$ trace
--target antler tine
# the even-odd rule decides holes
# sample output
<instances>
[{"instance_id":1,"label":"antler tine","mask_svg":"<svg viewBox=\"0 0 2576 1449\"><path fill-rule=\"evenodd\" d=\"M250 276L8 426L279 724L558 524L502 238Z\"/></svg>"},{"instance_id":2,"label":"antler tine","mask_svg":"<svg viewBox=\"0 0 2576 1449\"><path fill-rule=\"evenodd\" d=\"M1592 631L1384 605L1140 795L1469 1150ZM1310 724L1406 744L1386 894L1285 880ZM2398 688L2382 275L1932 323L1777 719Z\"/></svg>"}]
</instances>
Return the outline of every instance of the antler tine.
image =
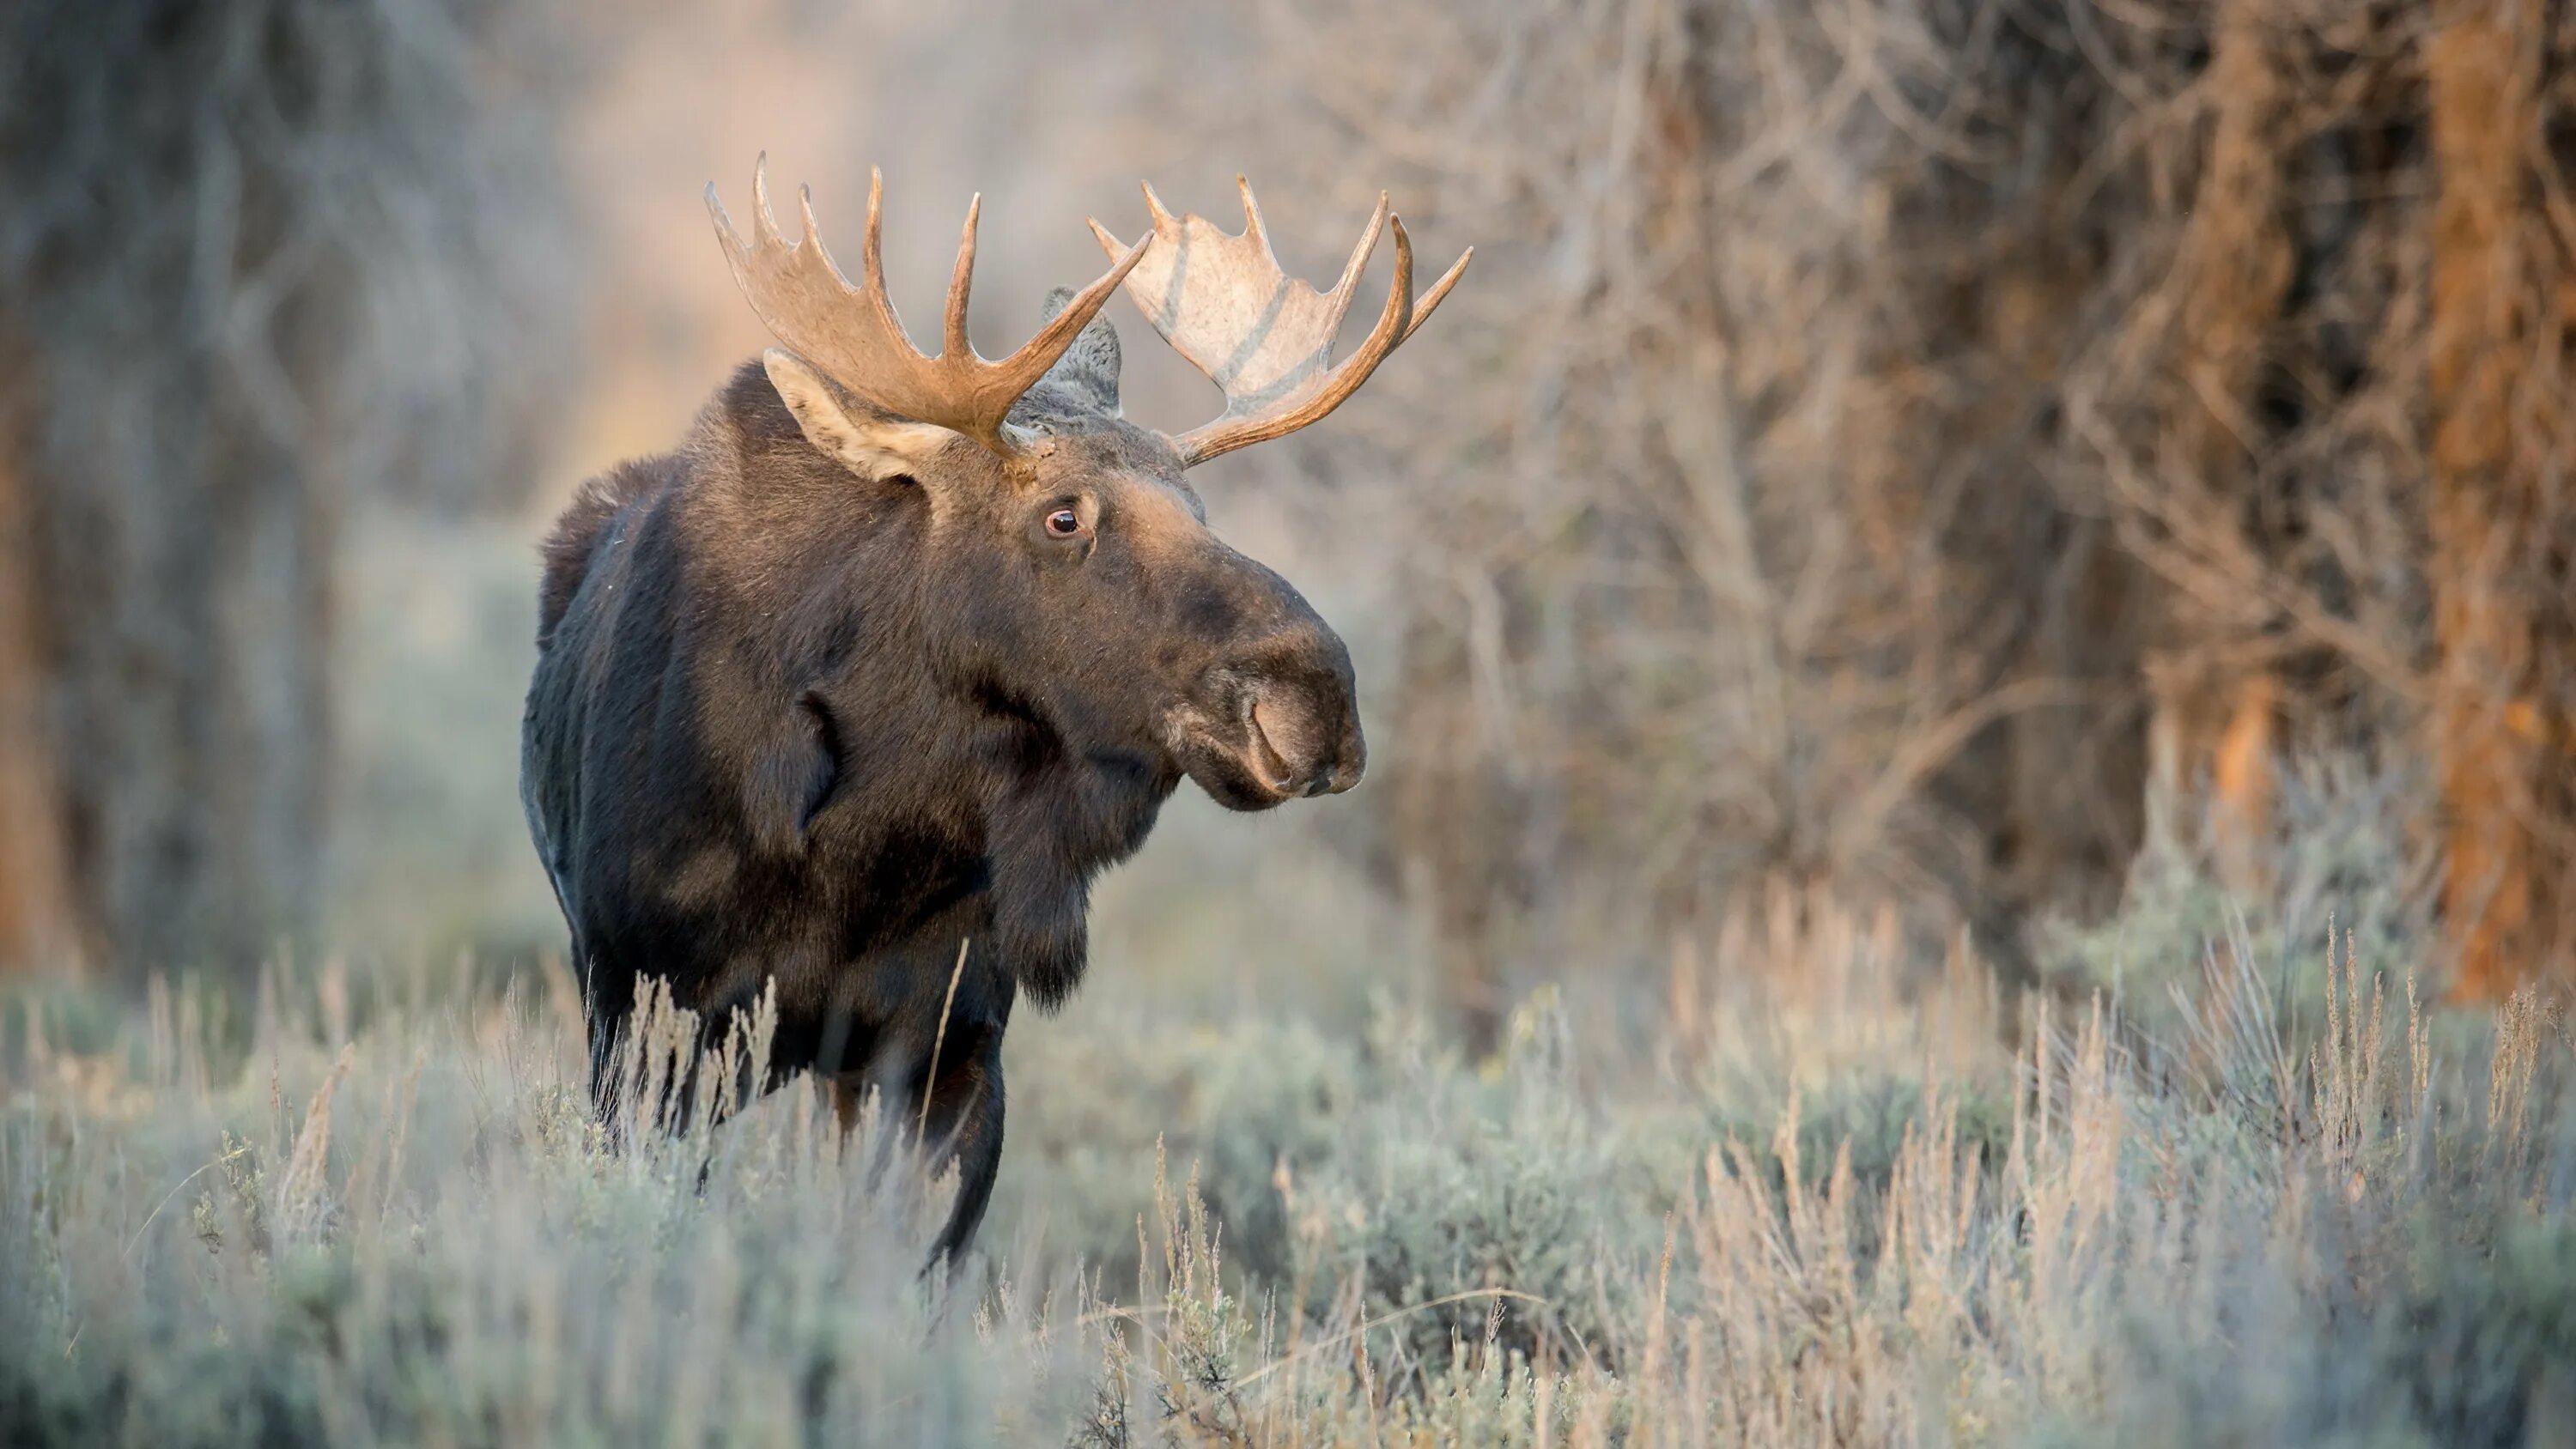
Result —
<instances>
[{"instance_id":1,"label":"antler tine","mask_svg":"<svg viewBox=\"0 0 2576 1449\"><path fill-rule=\"evenodd\" d=\"M915 352L895 310L884 278L882 255L882 199L883 187L881 169L872 166L867 216L863 236L863 292L868 304L909 350ZM821 246L819 231L809 220L809 234L815 235L818 251ZM806 186L807 210L810 218L810 186Z\"/></svg>"},{"instance_id":2,"label":"antler tine","mask_svg":"<svg viewBox=\"0 0 2576 1449\"><path fill-rule=\"evenodd\" d=\"M969 205L946 301L941 354L927 357L910 341L887 291L882 262L882 175L872 168L860 287L853 287L830 258L814 218L810 190L801 195L805 234L793 244L780 235L768 201L764 156L755 169L753 239L747 244L734 229L712 182L706 194L712 220L737 282L755 311L778 339L856 396L885 411L962 432L1007 458L1018 450L1002 425L1012 405L1052 367L1146 253L1143 241L1079 294L1026 344L998 362L980 357L967 340L966 327L981 196Z\"/></svg>"},{"instance_id":3,"label":"antler tine","mask_svg":"<svg viewBox=\"0 0 2576 1449\"><path fill-rule=\"evenodd\" d=\"M1336 332L1356 294L1356 284L1373 252L1391 214L1389 193L1381 191L1372 214L1351 254L1339 279L1328 296L1336 300L1331 319Z\"/></svg>"},{"instance_id":4,"label":"antler tine","mask_svg":"<svg viewBox=\"0 0 2576 1449\"><path fill-rule=\"evenodd\" d=\"M766 154L764 150L756 157L754 184L754 220L755 238L762 246L785 245L784 240L777 228L766 182Z\"/></svg>"},{"instance_id":5,"label":"antler tine","mask_svg":"<svg viewBox=\"0 0 2576 1449\"><path fill-rule=\"evenodd\" d=\"M1413 306L1411 318L1404 335L1404 341L1420 329L1463 275L1474 254L1474 249L1471 245Z\"/></svg>"},{"instance_id":6,"label":"antler tine","mask_svg":"<svg viewBox=\"0 0 2576 1449\"><path fill-rule=\"evenodd\" d=\"M1261 240L1266 251L1268 246L1265 229L1257 201L1245 175L1238 174L1237 181L1245 215L1246 228L1245 236Z\"/></svg>"},{"instance_id":7,"label":"antler tine","mask_svg":"<svg viewBox=\"0 0 2576 1449\"><path fill-rule=\"evenodd\" d=\"M1325 416L1356 391L1387 355L1414 333L1460 279L1474 252L1465 252L1418 303L1413 295L1413 253L1408 233L1383 192L1336 285L1327 293L1283 274L1271 249L1249 181L1237 177L1245 212L1244 231L1229 235L1202 216L1172 217L1148 183L1144 189L1153 220L1150 255L1127 279L1127 291L1170 344L1223 389L1228 404L1218 419L1171 440L1187 466L1293 431ZM1353 354L1335 365L1330 348L1378 239L1391 224L1396 240L1395 273L1382 314ZM1095 219L1090 227L1107 254L1117 256L1124 245Z\"/></svg>"},{"instance_id":8,"label":"antler tine","mask_svg":"<svg viewBox=\"0 0 2576 1449\"><path fill-rule=\"evenodd\" d=\"M943 353L961 356L975 356L966 329L980 211L980 192L970 199L947 297L943 331Z\"/></svg>"}]
</instances>

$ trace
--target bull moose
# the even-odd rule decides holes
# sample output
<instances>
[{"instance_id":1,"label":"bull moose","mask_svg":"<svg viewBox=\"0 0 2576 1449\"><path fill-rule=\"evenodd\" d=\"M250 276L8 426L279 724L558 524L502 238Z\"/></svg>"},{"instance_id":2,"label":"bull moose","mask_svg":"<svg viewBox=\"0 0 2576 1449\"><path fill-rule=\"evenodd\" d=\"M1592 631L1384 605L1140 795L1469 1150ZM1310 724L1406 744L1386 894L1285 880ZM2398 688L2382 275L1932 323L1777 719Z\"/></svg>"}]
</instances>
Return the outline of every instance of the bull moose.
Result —
<instances>
[{"instance_id":1,"label":"bull moose","mask_svg":"<svg viewBox=\"0 0 2576 1449\"><path fill-rule=\"evenodd\" d=\"M1324 293L1280 270L1247 183L1242 233L1169 212L1146 186L1152 229L1131 246L1090 222L1113 266L1080 292L1056 291L1034 339L999 362L974 352L966 328L980 197L968 209L935 358L915 349L886 294L881 259L882 175L872 177L858 288L824 251L806 192L800 241L783 237L770 207L762 158L747 242L709 184L707 205L736 283L780 345L733 373L674 452L621 464L583 486L544 544L537 661L523 717L522 796L531 833L567 920L590 1028L594 1095L604 1093L615 1041L648 977L711 1022L776 988L772 1073L809 1068L847 1109L870 1090L921 1115L933 1162L957 1164L959 1191L931 1258L954 1263L971 1240L996 1176L1003 1133L1002 1037L1018 992L1057 1008L1084 974L1089 881L1139 847L1183 775L1224 806L1249 812L1352 787L1365 761L1346 646L1287 581L1212 533L1186 469L1319 420L1350 396L1447 296L1472 250L1416 301L1411 241L1382 196L1336 287ZM1121 417L1117 333L1097 314L1121 282L1164 339L1224 390L1220 417L1175 437ZM1329 354L1364 267L1383 229L1395 233L1394 280L1373 328L1340 363Z\"/></svg>"}]
</instances>

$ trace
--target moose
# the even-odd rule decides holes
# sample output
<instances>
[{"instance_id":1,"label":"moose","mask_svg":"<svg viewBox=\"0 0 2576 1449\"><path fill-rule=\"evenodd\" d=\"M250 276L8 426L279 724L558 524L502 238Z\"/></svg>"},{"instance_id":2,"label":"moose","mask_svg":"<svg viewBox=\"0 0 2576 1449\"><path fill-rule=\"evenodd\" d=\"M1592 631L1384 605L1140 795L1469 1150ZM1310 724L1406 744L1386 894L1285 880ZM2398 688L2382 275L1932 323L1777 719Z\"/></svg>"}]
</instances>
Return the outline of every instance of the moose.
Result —
<instances>
[{"instance_id":1,"label":"moose","mask_svg":"<svg viewBox=\"0 0 2576 1449\"><path fill-rule=\"evenodd\" d=\"M928 1163L957 1170L958 1191L929 1261L955 1264L972 1240L998 1172L1005 1109L1000 1045L1019 991L1047 1012L1064 1003L1086 971L1088 883L1139 848L1184 775L1224 807L1249 812L1353 787L1365 766L1353 668L1343 642L1284 578L1220 541L1184 474L1195 465L1323 419L1423 324L1465 271L1472 249L1416 300L1411 240L1382 195L1336 286L1324 293L1281 272L1247 182L1241 233L1169 212L1147 184L1151 229L1131 246L1091 220L1111 267L1082 290L1053 292L1034 338L999 362L981 357L966 336L980 196L967 209L935 357L916 349L886 293L881 258L882 173L872 174L859 287L825 252L807 189L800 240L786 240L769 205L765 155L755 169L751 238L738 234L711 182L705 198L734 280L779 345L733 373L674 452L621 464L583 485L543 545L537 660L523 718L522 797L532 837L567 922L591 1040L592 1094L605 1105L616 1042L649 979L711 1023L775 990L776 1026L764 1089L802 1068L829 1088L846 1124L868 1093L921 1118ZM1175 437L1121 416L1119 338L1100 310L1121 283L1164 339L1223 390L1222 414ZM1394 279L1374 326L1339 363L1332 345L1382 230L1393 229Z\"/></svg>"}]
</instances>

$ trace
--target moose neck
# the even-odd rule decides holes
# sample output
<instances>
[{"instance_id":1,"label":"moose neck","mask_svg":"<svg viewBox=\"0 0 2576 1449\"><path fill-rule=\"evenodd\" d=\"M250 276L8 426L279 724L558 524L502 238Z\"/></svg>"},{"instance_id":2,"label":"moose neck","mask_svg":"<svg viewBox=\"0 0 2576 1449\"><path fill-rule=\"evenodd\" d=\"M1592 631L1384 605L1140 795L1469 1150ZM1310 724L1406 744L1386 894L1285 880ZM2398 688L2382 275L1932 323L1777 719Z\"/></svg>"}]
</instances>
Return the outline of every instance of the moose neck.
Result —
<instances>
[{"instance_id":1,"label":"moose neck","mask_svg":"<svg viewBox=\"0 0 2576 1449\"><path fill-rule=\"evenodd\" d=\"M979 960L1006 967L1043 1009L1061 1003L1086 967L1089 880L1140 846L1180 777L1171 763L1147 752L1088 747L1070 740L1041 704L989 666L992 648L959 649L952 634L964 579L940 577L927 506L915 484L861 480L815 452L755 366L739 374L703 423L690 449L717 466L686 507L691 605L715 639L691 682L700 714L739 717L746 778L763 783L747 802L746 821L762 849L800 858L813 887L844 903L846 953L918 949L913 935L975 932Z\"/></svg>"}]
</instances>

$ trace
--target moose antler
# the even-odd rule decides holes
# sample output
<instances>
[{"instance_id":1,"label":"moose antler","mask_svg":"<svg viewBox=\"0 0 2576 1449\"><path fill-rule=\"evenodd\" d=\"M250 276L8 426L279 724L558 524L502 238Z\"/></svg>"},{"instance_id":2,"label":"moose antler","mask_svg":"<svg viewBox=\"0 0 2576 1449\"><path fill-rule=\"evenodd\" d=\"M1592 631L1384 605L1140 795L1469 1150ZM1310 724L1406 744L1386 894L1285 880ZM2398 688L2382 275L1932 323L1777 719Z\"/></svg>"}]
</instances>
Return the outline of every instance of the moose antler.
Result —
<instances>
[{"instance_id":1,"label":"moose antler","mask_svg":"<svg viewBox=\"0 0 2576 1449\"><path fill-rule=\"evenodd\" d=\"M1006 457L1016 450L1001 427L1010 408L1059 359L1149 249L1144 240L1119 257L1109 271L1073 297L1026 345L998 362L981 358L968 340L966 326L981 195L970 202L947 295L941 355L925 356L911 343L885 289L881 256L882 175L873 168L863 252L863 287L852 287L826 252L818 233L809 188L800 188L804 230L801 241L791 244L780 234L768 201L765 152L755 168L754 238L747 245L735 231L712 182L705 189L709 210L736 281L755 311L778 339L855 395L891 413L963 432Z\"/></svg>"},{"instance_id":2,"label":"moose antler","mask_svg":"<svg viewBox=\"0 0 2576 1449\"><path fill-rule=\"evenodd\" d=\"M1335 288L1319 295L1309 283L1285 276L1273 253L1249 182L1238 176L1245 214L1244 232L1231 236L1200 215L1174 218L1147 183L1143 190L1154 220L1144 264L1095 218L1089 223L1096 239L1127 275L1129 293L1173 348L1221 387L1228 405L1218 418L1173 440L1186 466L1294 431L1327 415L1361 386L1379 364L1430 316L1462 274L1474 252L1470 247L1416 304L1411 241L1383 193ZM1330 346L1355 294L1353 289L1383 229L1391 223L1397 244L1394 277L1383 313L1359 348L1337 365L1330 363Z\"/></svg>"}]
</instances>

